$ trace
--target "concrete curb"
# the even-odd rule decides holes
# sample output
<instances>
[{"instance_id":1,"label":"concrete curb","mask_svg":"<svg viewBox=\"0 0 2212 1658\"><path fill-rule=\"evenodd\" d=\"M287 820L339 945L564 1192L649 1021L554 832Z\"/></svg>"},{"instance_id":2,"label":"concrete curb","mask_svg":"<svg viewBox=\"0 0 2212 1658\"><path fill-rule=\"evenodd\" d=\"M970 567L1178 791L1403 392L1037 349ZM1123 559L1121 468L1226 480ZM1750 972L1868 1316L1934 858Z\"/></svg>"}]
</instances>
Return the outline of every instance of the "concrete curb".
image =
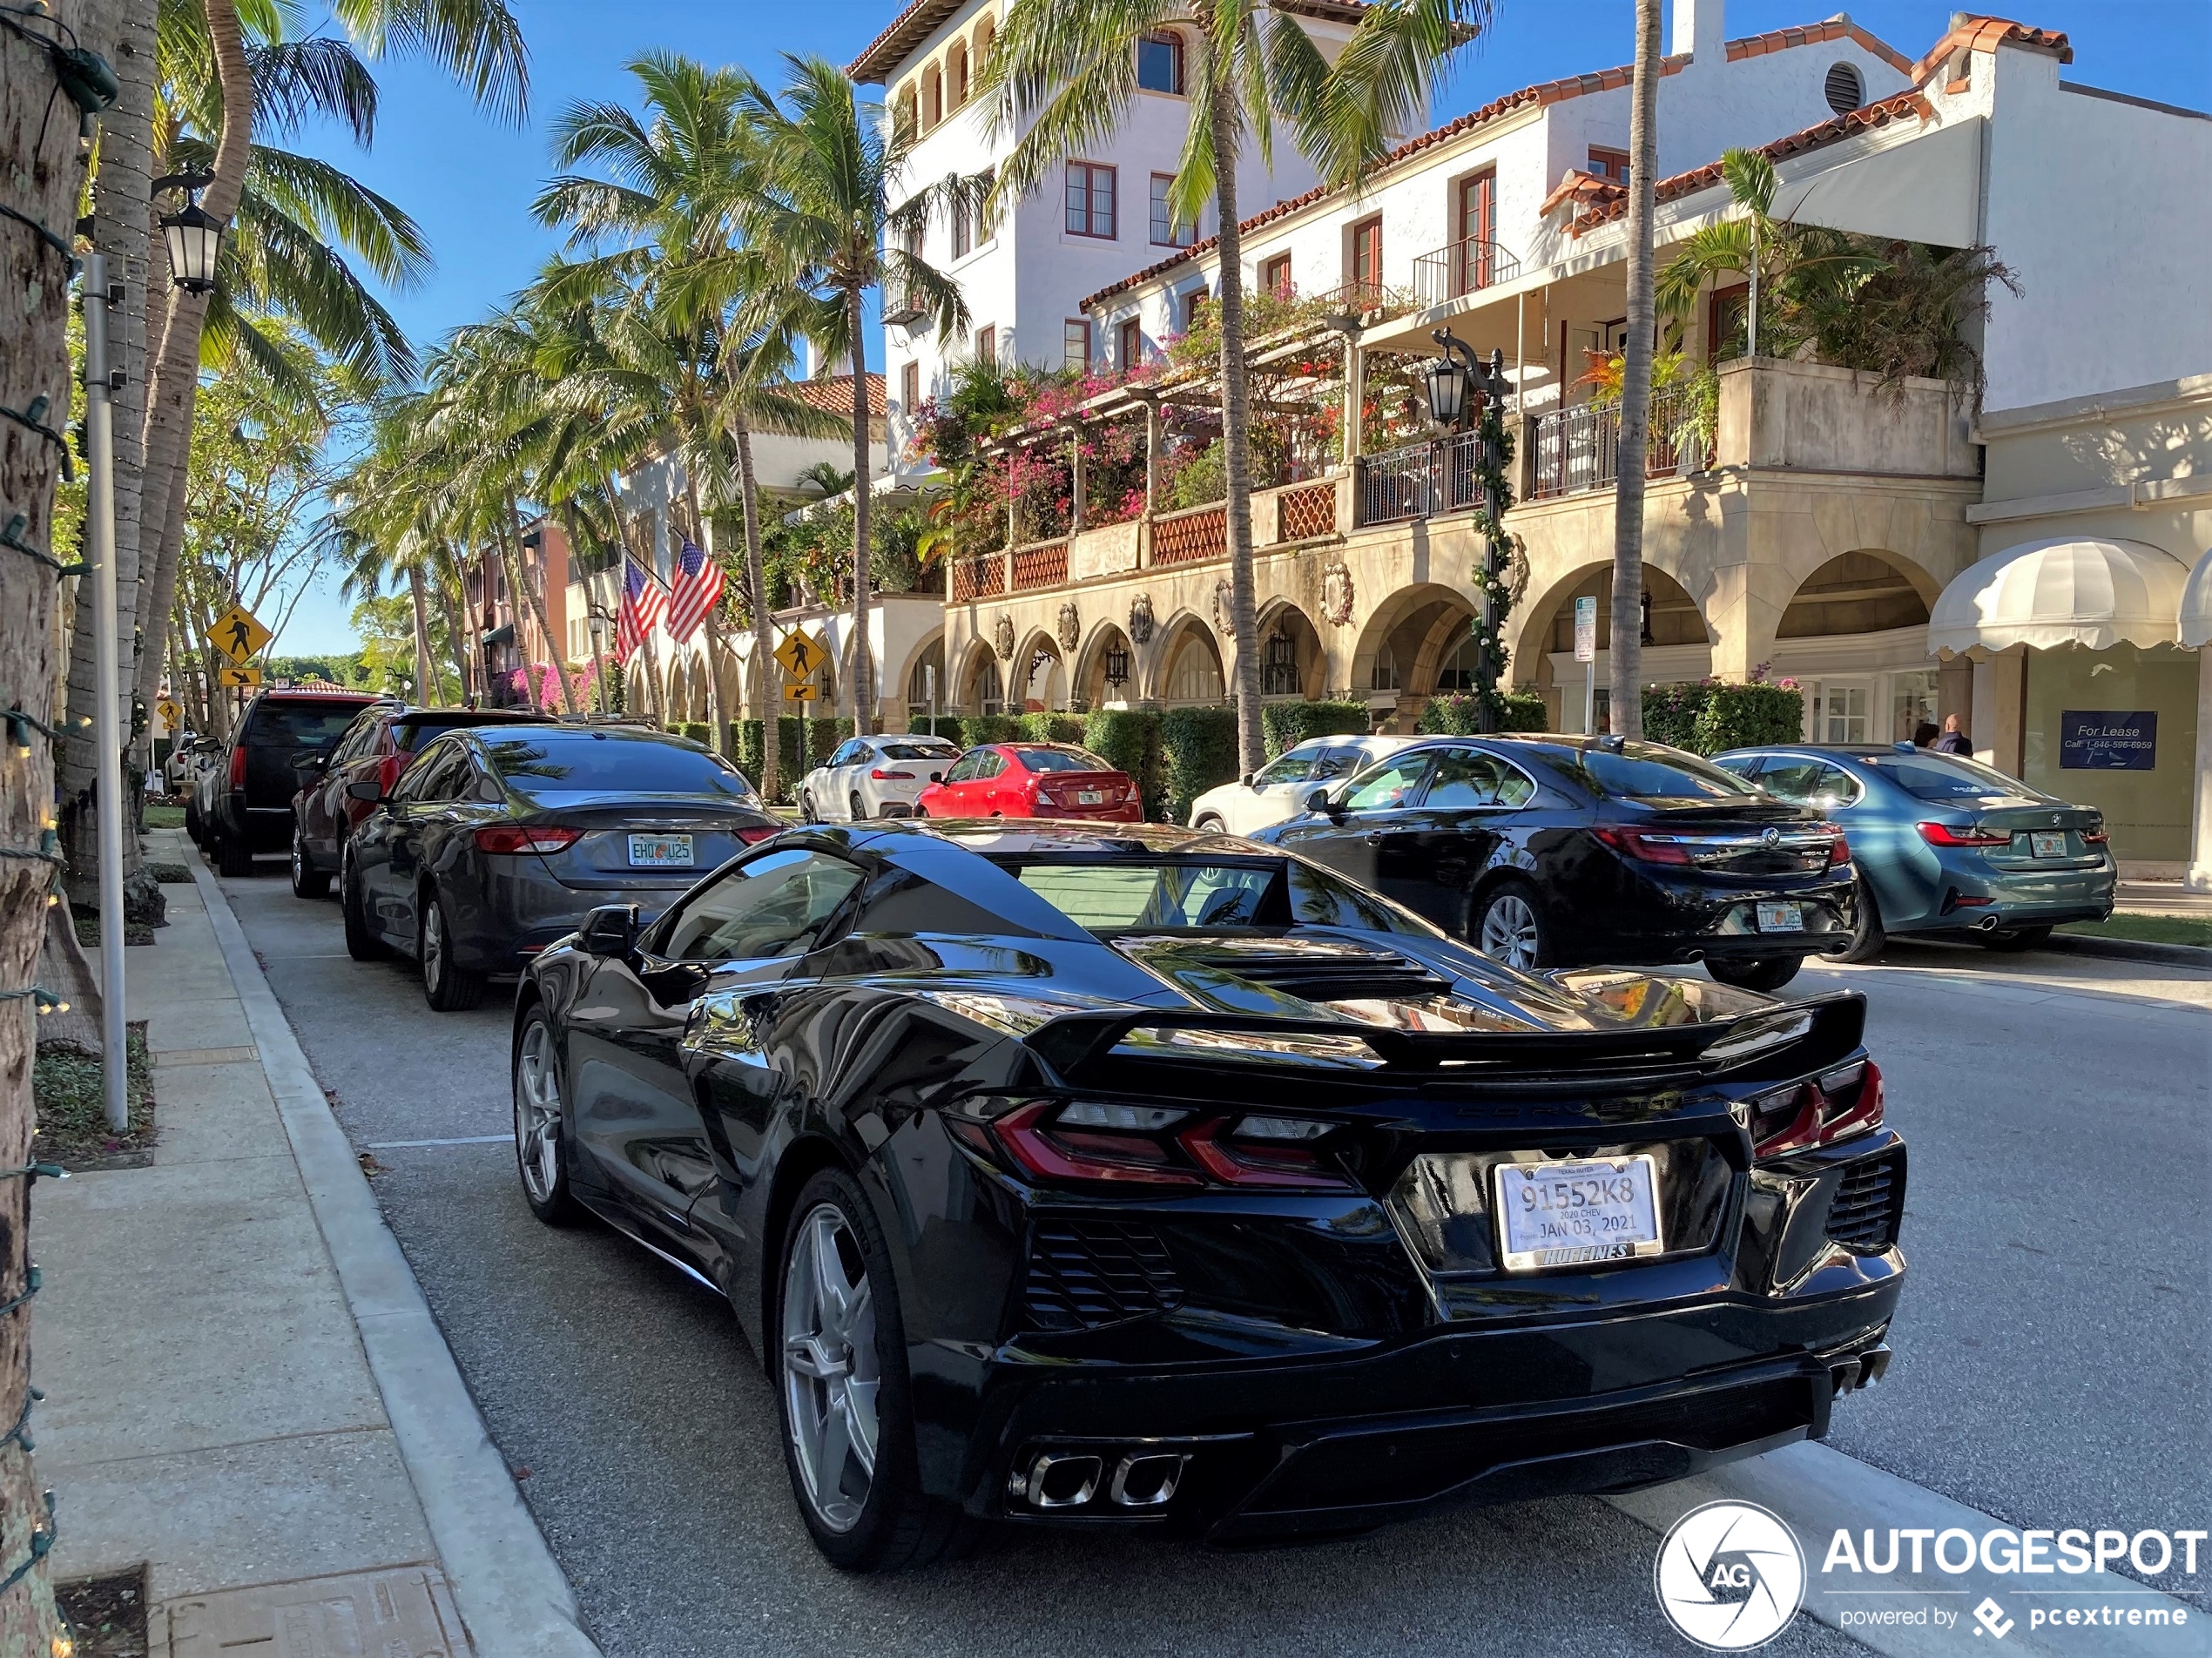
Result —
<instances>
[{"instance_id":1,"label":"concrete curb","mask_svg":"<svg viewBox=\"0 0 2212 1658\"><path fill-rule=\"evenodd\" d=\"M2128 960L2212 970L2212 948L2070 933L2062 931L2054 933L2048 947L2074 953L2108 959Z\"/></svg>"},{"instance_id":2,"label":"concrete curb","mask_svg":"<svg viewBox=\"0 0 2212 1658\"><path fill-rule=\"evenodd\" d=\"M361 1169L354 1149L337 1122L226 899L199 857L187 859L246 1014L322 1237L329 1251L443 1569L480 1658L600 1658L599 1649L581 1628L578 1603L496 1446Z\"/></svg>"},{"instance_id":3,"label":"concrete curb","mask_svg":"<svg viewBox=\"0 0 2212 1658\"><path fill-rule=\"evenodd\" d=\"M1683 1514L1708 1501L1731 1500L1758 1505L1781 1518L1794 1530L1806 1557L1805 1614L1888 1658L1958 1658L1966 1636L1979 1636L1973 1608L1993 1598L2013 1623L2001 1651L2036 1658L2079 1658L2080 1629L2031 1628L2031 1610L2062 1607L2084 1595L2104 1594L2122 1607L2182 1609L2194 1621L2205 1616L2200 1609L2110 1572L2064 1577L2000 1575L1975 1566L1963 1574L1911 1573L1902 1554L1896 1572L1880 1574L1824 1574L1822 1566L1835 1532L1848 1532L1855 1545L1870 1528L1880 1540L1894 1528L1919 1527L1932 1534L1956 1527L1979 1540L1986 1532L2017 1527L1818 1443L1807 1440L1689 1479L1602 1500L1662 1535ZM2169 1658L2176 1650L2170 1628L2099 1628L2095 1636L2098 1658ZM1915 1609L1914 1602L1958 1614L1952 1627L1843 1623L1844 1613L1882 1608ZM1865 1593L1875 1585L1897 1593ZM2047 1598L2062 1590L2067 1601Z\"/></svg>"}]
</instances>

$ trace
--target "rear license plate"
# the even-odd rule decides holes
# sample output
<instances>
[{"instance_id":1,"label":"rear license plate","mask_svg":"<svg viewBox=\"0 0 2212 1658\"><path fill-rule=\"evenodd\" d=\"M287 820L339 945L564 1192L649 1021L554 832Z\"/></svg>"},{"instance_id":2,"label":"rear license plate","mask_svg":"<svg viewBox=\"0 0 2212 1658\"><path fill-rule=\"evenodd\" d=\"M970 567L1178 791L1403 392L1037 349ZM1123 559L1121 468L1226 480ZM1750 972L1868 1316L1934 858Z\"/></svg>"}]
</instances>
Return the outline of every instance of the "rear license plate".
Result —
<instances>
[{"instance_id":1,"label":"rear license plate","mask_svg":"<svg viewBox=\"0 0 2212 1658\"><path fill-rule=\"evenodd\" d=\"M2059 859L2067 856L2067 834L2062 831L2052 832L2034 832L2030 834L2032 855L2037 859Z\"/></svg>"},{"instance_id":2,"label":"rear license plate","mask_svg":"<svg viewBox=\"0 0 2212 1658\"><path fill-rule=\"evenodd\" d=\"M1627 1259L1662 1253L1662 1242L1656 1201L1656 1162L1649 1154L1618 1158L1535 1163L1501 1163L1494 1168L1501 1263L1507 1272Z\"/></svg>"},{"instance_id":3,"label":"rear license plate","mask_svg":"<svg viewBox=\"0 0 2212 1658\"><path fill-rule=\"evenodd\" d=\"M1096 805L1103 803L1105 797L1103 791L1096 790L1082 790L1076 792L1076 801L1079 805Z\"/></svg>"},{"instance_id":4,"label":"rear license plate","mask_svg":"<svg viewBox=\"0 0 2212 1658\"><path fill-rule=\"evenodd\" d=\"M691 867L694 863L693 838L689 834L648 835L632 833L628 839L630 865L633 867Z\"/></svg>"},{"instance_id":5,"label":"rear license plate","mask_svg":"<svg viewBox=\"0 0 2212 1658\"><path fill-rule=\"evenodd\" d=\"M1804 928L1801 905L1792 902L1760 901L1756 906L1756 920L1757 929L1762 933L1800 933Z\"/></svg>"}]
</instances>

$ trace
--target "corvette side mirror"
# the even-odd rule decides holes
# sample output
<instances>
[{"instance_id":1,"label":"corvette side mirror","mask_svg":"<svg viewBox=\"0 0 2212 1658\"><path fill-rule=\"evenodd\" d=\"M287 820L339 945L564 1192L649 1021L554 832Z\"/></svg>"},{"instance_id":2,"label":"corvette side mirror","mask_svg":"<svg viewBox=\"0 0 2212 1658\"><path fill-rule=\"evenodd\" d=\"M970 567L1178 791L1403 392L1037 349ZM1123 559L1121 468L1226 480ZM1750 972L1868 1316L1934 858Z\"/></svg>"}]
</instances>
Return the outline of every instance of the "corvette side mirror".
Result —
<instances>
[{"instance_id":1,"label":"corvette side mirror","mask_svg":"<svg viewBox=\"0 0 2212 1658\"><path fill-rule=\"evenodd\" d=\"M634 953L639 929L639 911L636 905L610 905L596 907L588 913L578 930L578 941L586 953L597 957L627 960Z\"/></svg>"}]
</instances>

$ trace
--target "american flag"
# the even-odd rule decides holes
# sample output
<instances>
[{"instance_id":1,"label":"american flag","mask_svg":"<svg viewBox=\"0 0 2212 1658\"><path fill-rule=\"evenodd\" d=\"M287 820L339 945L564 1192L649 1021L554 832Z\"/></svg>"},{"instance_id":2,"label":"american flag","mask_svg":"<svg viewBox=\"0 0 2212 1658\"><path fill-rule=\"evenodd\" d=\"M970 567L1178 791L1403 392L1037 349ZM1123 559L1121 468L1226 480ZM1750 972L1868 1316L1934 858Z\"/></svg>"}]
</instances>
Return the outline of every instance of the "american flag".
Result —
<instances>
[{"instance_id":1,"label":"american flag","mask_svg":"<svg viewBox=\"0 0 2212 1658\"><path fill-rule=\"evenodd\" d=\"M667 594L652 576L625 554L624 590L617 619L617 656L626 664L639 650L654 627L667 619Z\"/></svg>"},{"instance_id":2,"label":"american flag","mask_svg":"<svg viewBox=\"0 0 2212 1658\"><path fill-rule=\"evenodd\" d=\"M719 597L724 578L718 564L687 539L682 542L672 576L667 624L673 637L679 642L688 641L698 630Z\"/></svg>"}]
</instances>

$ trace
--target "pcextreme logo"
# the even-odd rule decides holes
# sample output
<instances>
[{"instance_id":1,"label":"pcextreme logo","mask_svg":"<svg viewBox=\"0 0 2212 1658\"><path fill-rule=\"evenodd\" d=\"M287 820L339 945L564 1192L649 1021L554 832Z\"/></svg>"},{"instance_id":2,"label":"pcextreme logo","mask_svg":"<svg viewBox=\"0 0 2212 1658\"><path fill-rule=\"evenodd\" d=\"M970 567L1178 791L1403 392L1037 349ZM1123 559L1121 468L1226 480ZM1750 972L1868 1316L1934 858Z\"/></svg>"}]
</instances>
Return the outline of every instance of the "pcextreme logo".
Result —
<instances>
[{"instance_id":1,"label":"pcextreme logo","mask_svg":"<svg viewBox=\"0 0 2212 1658\"><path fill-rule=\"evenodd\" d=\"M1745 1651L1765 1644L1783 1630L1799 1609L1805 1587L1807 1565L1791 1528L1772 1513L1756 1505L1716 1500L1683 1514L1662 1540L1655 1567L1655 1588L1662 1611L1680 1634L1699 1646L1716 1652Z\"/></svg>"}]
</instances>

